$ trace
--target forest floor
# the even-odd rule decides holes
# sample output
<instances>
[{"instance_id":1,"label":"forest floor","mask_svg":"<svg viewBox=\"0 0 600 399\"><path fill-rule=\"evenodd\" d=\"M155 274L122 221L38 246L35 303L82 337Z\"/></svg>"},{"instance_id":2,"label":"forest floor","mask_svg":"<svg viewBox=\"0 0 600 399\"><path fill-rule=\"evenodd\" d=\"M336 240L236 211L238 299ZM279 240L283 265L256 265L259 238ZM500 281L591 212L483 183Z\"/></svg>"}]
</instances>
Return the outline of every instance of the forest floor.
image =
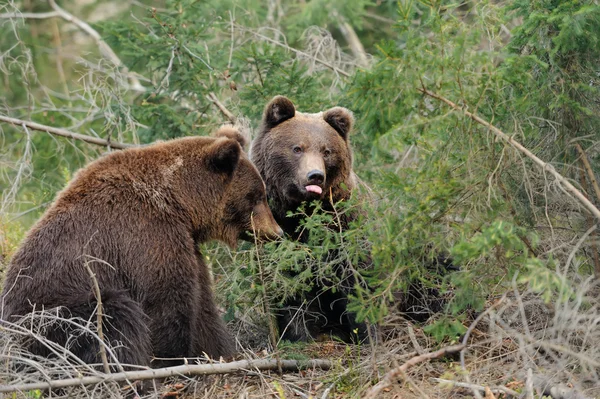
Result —
<instances>
[{"instance_id":1,"label":"forest floor","mask_svg":"<svg viewBox=\"0 0 600 399\"><path fill-rule=\"evenodd\" d=\"M573 301L552 303L535 294L516 290L486 303L485 310L462 321L465 330L453 340L436 341L432 335L431 321L423 325L411 323L398 314L389 314L378 330L378 337L367 344L350 345L329 339L308 343L279 342L277 353L268 350L268 334L253 336L254 344L241 344L243 348L255 347L238 355L234 360L249 362L234 370L224 370L232 363L213 362L205 367L222 367L218 373L203 375L197 371L183 373L180 368L167 379L137 383L138 377L129 377L128 383L140 384L144 389L135 391L115 374L102 373L102 364L95 368L68 360L64 354L54 358L36 358L19 349L18 340L5 333L0 334L0 392L13 389L0 398L76 397L81 398L159 398L192 399L233 398L324 399L361 398L371 399L456 398L496 399L505 398L539 399L546 397L557 399L589 399L600 398L598 347L599 286L593 283L582 283ZM255 366L260 359L272 362L296 361L301 371L266 371ZM51 385L59 388L49 393L43 389L32 389L30 384L61 384L71 379L71 385ZM239 323L230 327L240 343L245 340ZM16 358L28 368L27 372L20 371L9 364ZM307 367L308 362L320 359L326 368ZM22 331L21 337L32 337L33 330L20 330L16 324L12 331ZM157 377L157 369L138 371ZM195 367L196 361L188 358L185 368ZM83 376L96 380L82 385Z\"/></svg>"},{"instance_id":2,"label":"forest floor","mask_svg":"<svg viewBox=\"0 0 600 399\"><path fill-rule=\"evenodd\" d=\"M397 317L389 316L380 331L384 331L382 340L374 345L348 345L330 340L305 344L280 344L279 355L281 359L326 359L332 362L331 370L309 369L297 372L262 371L194 378L172 390L163 385L162 397L201 398L300 398L311 399L372 398L395 399L432 398L532 398L579 399L600 398L600 391L595 370L586 368L584 364L587 359L594 364L595 360L585 358L585 353L576 354L566 343L553 339L553 320L557 321L555 309L535 296L519 297L516 302L505 298L487 306L488 311L480 313L477 321L471 320L463 322L468 329L456 342L438 343L419 326ZM246 352L245 359L273 358L272 354L264 352ZM465 343L462 363L460 350L444 354L444 348L456 348ZM581 356L581 363L565 361L567 355ZM434 358L428 355L437 352L442 355ZM390 384L381 385L386 379Z\"/></svg>"}]
</instances>

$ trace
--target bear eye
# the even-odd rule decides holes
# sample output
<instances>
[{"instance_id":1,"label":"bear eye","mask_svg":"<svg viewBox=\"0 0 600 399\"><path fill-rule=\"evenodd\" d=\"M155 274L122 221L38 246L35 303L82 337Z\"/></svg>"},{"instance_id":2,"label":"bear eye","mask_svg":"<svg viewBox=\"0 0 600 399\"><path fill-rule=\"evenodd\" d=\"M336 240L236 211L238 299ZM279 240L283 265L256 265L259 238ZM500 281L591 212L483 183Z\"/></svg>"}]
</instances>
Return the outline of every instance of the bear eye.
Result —
<instances>
[{"instance_id":1,"label":"bear eye","mask_svg":"<svg viewBox=\"0 0 600 399\"><path fill-rule=\"evenodd\" d=\"M293 148L293 152L297 154L302 152L302 148L299 146L294 146Z\"/></svg>"},{"instance_id":2,"label":"bear eye","mask_svg":"<svg viewBox=\"0 0 600 399\"><path fill-rule=\"evenodd\" d=\"M331 155L331 151L327 149L323 151L323 153L325 157L327 157Z\"/></svg>"}]
</instances>

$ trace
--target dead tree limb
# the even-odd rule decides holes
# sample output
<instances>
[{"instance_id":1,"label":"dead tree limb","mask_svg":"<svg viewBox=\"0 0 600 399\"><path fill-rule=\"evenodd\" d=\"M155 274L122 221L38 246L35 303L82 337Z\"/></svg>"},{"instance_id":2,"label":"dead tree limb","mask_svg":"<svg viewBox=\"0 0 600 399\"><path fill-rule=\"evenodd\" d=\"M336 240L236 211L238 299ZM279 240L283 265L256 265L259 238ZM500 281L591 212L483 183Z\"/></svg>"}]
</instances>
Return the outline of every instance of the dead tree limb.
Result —
<instances>
[{"instance_id":1,"label":"dead tree limb","mask_svg":"<svg viewBox=\"0 0 600 399\"><path fill-rule=\"evenodd\" d=\"M49 12L32 13L26 12L12 12L0 14L0 19L13 19L17 18L30 19L46 19L58 17L60 16L58 12L54 11Z\"/></svg>"},{"instance_id":2,"label":"dead tree limb","mask_svg":"<svg viewBox=\"0 0 600 399\"><path fill-rule=\"evenodd\" d=\"M75 386L82 386L108 382L118 382L128 380L143 380L163 378L174 376L187 376L200 375L223 374L249 370L274 370L278 368L277 361L272 359L262 359L260 360L243 360L234 362L196 365L185 365L156 369L123 372L83 377L32 383L9 385L0 385L0 393L19 392L23 391L56 389ZM304 369L317 368L327 370L333 365L329 360L314 359L305 361L287 360L281 360L281 366L284 371L296 371Z\"/></svg>"},{"instance_id":3,"label":"dead tree limb","mask_svg":"<svg viewBox=\"0 0 600 399\"><path fill-rule=\"evenodd\" d=\"M234 114L227 109L219 100L215 93L214 92L210 92L207 96L208 100L212 102L220 111L231 123L235 125L237 123L237 119Z\"/></svg>"},{"instance_id":4,"label":"dead tree limb","mask_svg":"<svg viewBox=\"0 0 600 399\"><path fill-rule=\"evenodd\" d=\"M498 137L509 144L529 158L544 170L550 173L563 187L567 191L577 199L587 209L600 221L600 210L591 202L563 176L557 172L552 165L543 161L522 145L513 138L480 117L470 112L444 97L424 88L420 88L419 91L431 97L439 100L445 103L455 110L461 112L466 116L478 123L486 127Z\"/></svg>"},{"instance_id":5,"label":"dead tree limb","mask_svg":"<svg viewBox=\"0 0 600 399\"><path fill-rule=\"evenodd\" d=\"M579 143L576 143L575 146L576 150L580 153L581 161L587 174L595 193L597 200L600 201L600 187L598 184L597 180L589 162L587 155Z\"/></svg>"},{"instance_id":6,"label":"dead tree limb","mask_svg":"<svg viewBox=\"0 0 600 399\"><path fill-rule=\"evenodd\" d=\"M344 17L337 12L334 12L334 19L338 21L338 27L340 31L344 37L350 48L358 63L362 67L367 67L369 63L368 57L366 52L353 27L348 23Z\"/></svg>"},{"instance_id":7,"label":"dead tree limb","mask_svg":"<svg viewBox=\"0 0 600 399\"><path fill-rule=\"evenodd\" d=\"M21 127L25 126L33 130L40 131L59 136L82 141L92 144L103 146L111 148L122 149L136 147L136 145L117 142L112 142L99 138L75 133L65 129L52 127L29 121L22 120L0 115L0 122L4 122Z\"/></svg>"},{"instance_id":8,"label":"dead tree limb","mask_svg":"<svg viewBox=\"0 0 600 399\"><path fill-rule=\"evenodd\" d=\"M373 399L378 398L382 390L392 385L397 379L405 374L410 367L429 360L449 355L455 353L459 352L466 346L463 344L445 347L434 352L426 353L412 358L400 366L393 369L386 374L382 380L378 382L375 386L371 387L364 398L367 399Z\"/></svg>"},{"instance_id":9,"label":"dead tree limb","mask_svg":"<svg viewBox=\"0 0 600 399\"><path fill-rule=\"evenodd\" d=\"M600 255L597 244L598 240L598 235L595 229L591 232L592 239L590 243L592 255L592 259L594 264L594 270L596 277L600 279ZM580 182L581 186L584 191L589 193L589 188L587 182L586 175L583 169L579 169L580 175ZM587 223L590 230L595 224L593 219L590 214L586 216ZM584 170L586 167L582 157L581 161L584 166ZM589 172L592 172L592 176L587 178L593 179L593 173L590 168ZM584 152L581 156L585 156Z\"/></svg>"}]
</instances>

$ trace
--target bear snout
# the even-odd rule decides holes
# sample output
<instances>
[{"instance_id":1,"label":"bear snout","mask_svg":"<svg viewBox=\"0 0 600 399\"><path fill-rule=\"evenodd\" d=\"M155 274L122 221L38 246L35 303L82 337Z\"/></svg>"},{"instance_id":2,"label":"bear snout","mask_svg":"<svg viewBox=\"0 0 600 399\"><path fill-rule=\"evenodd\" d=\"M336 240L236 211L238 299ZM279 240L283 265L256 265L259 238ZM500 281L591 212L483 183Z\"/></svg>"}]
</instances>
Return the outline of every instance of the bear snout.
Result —
<instances>
[{"instance_id":1,"label":"bear snout","mask_svg":"<svg viewBox=\"0 0 600 399\"><path fill-rule=\"evenodd\" d=\"M322 185L325 179L325 175L323 171L316 169L309 171L307 175L307 180L309 185Z\"/></svg>"}]
</instances>

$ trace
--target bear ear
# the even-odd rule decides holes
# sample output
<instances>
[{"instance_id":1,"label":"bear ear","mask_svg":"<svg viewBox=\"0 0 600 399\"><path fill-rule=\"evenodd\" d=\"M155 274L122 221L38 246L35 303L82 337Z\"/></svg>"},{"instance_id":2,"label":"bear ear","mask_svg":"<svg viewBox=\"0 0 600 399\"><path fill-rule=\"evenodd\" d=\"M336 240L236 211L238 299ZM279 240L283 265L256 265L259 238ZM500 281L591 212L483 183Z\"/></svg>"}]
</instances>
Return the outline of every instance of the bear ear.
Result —
<instances>
[{"instance_id":1,"label":"bear ear","mask_svg":"<svg viewBox=\"0 0 600 399\"><path fill-rule=\"evenodd\" d=\"M239 143L243 150L246 150L247 145L249 140L240 129L232 125L222 125L217 131L212 134L213 137L223 137L231 139L236 141Z\"/></svg>"},{"instance_id":2,"label":"bear ear","mask_svg":"<svg viewBox=\"0 0 600 399\"><path fill-rule=\"evenodd\" d=\"M323 115L324 120L330 125L341 135L344 140L348 140L348 135L352 127L354 122L354 118L352 112L345 108L341 107L334 107L324 112Z\"/></svg>"},{"instance_id":3,"label":"bear ear","mask_svg":"<svg viewBox=\"0 0 600 399\"><path fill-rule=\"evenodd\" d=\"M267 128L271 128L295 116L295 108L292 102L287 98L283 96L275 96L269 103L266 107L264 113L263 117L263 121Z\"/></svg>"},{"instance_id":4,"label":"bear ear","mask_svg":"<svg viewBox=\"0 0 600 399\"><path fill-rule=\"evenodd\" d=\"M224 173L231 175L238 165L241 153L241 148L238 142L227 138L220 138L208 147L207 154L208 166L214 171L218 173Z\"/></svg>"}]
</instances>

